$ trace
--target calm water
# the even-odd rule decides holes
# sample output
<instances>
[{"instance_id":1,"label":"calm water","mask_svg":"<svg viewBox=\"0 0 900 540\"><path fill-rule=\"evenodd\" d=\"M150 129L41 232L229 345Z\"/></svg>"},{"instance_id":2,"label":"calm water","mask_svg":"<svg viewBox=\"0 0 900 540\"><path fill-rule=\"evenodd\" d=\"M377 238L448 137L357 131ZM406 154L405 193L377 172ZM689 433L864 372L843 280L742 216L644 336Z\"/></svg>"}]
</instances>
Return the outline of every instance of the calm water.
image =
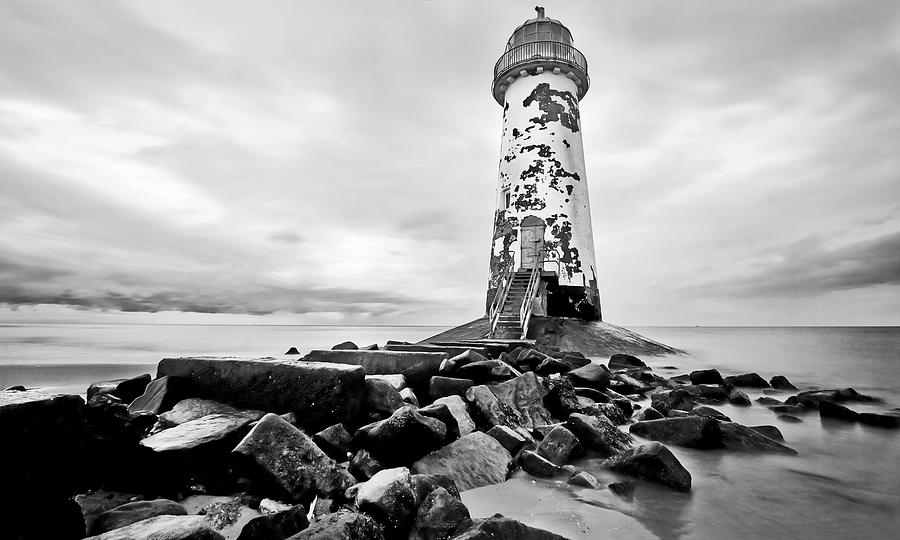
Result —
<instances>
[{"instance_id":1,"label":"calm water","mask_svg":"<svg viewBox=\"0 0 900 540\"><path fill-rule=\"evenodd\" d=\"M749 425L769 424L779 426L788 444L800 452L799 457L759 456L671 448L693 476L693 492L681 494L640 482L633 503L623 502L606 490L574 488L558 481L534 479L520 472L509 482L465 492L464 499L475 515L506 514L575 538L865 538L898 538L900 529L900 431L822 421L816 414L804 416L801 424L786 424L762 406L747 408L717 407L736 421ZM279 356L293 345L302 351L327 347L348 339L361 344L382 343L388 339L419 340L445 329L439 327L187 326L79 325L0 325L0 388L15 384L58 388L81 393L90 381L155 371L155 365L161 357L190 355ZM799 387L851 387L886 400L884 408L900 407L900 328L674 328L652 327L633 330L687 351L687 355L644 359L659 372L670 376L702 367L715 367L727 375L754 370L767 378L782 373ZM579 463L605 483L618 477L604 470L592 459Z\"/></svg>"}]
</instances>

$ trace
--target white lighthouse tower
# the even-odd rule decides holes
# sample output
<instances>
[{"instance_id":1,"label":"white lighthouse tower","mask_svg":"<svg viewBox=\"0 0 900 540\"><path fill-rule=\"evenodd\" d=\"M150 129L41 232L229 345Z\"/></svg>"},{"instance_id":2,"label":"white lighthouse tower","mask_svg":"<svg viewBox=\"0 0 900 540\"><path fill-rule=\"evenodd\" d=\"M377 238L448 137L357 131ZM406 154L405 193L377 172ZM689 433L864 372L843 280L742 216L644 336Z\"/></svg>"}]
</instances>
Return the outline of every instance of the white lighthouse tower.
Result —
<instances>
[{"instance_id":1,"label":"white lighthouse tower","mask_svg":"<svg viewBox=\"0 0 900 540\"><path fill-rule=\"evenodd\" d=\"M488 291L489 316L492 320L492 335L504 337L527 331L527 318L529 314L600 320L601 314L579 109L579 103L589 88L586 58L573 45L571 33L561 22L546 17L543 8L537 7L537 17L526 21L514 31L494 69L493 96L503 108L503 129Z\"/></svg>"}]
</instances>

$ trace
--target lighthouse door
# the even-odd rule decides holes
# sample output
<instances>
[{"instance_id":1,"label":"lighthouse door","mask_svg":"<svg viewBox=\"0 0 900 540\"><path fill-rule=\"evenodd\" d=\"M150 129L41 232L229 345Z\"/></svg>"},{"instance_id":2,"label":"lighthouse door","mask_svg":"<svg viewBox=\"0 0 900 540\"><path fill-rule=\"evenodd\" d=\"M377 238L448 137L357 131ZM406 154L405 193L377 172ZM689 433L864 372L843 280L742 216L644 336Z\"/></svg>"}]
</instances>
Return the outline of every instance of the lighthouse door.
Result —
<instances>
[{"instance_id":1,"label":"lighthouse door","mask_svg":"<svg viewBox=\"0 0 900 540\"><path fill-rule=\"evenodd\" d=\"M545 223L542 219L534 216L528 216L521 222L520 229L520 269L533 269L536 265L540 264L543 258Z\"/></svg>"}]
</instances>

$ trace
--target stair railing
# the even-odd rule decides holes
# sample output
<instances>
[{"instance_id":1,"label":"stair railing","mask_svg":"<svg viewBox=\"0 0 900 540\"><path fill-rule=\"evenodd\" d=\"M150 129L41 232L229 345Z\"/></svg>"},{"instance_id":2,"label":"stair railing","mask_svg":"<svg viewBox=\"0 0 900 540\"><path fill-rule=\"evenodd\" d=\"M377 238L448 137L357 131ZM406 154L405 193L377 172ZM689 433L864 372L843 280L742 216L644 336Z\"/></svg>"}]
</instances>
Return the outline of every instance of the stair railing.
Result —
<instances>
[{"instance_id":1,"label":"stair railing","mask_svg":"<svg viewBox=\"0 0 900 540\"><path fill-rule=\"evenodd\" d=\"M505 269L502 276L489 310L489 316L491 324L489 333L487 337L493 337L507 296L512 283L513 270L513 266L511 265Z\"/></svg>"},{"instance_id":2,"label":"stair railing","mask_svg":"<svg viewBox=\"0 0 900 540\"><path fill-rule=\"evenodd\" d=\"M533 268L523 300L520 308L519 317L520 325L522 329L522 333L520 339L525 339L528 331L528 325L532 311L533 302L537 295L539 288L540 277L543 264L542 257L538 257L538 262Z\"/></svg>"}]
</instances>

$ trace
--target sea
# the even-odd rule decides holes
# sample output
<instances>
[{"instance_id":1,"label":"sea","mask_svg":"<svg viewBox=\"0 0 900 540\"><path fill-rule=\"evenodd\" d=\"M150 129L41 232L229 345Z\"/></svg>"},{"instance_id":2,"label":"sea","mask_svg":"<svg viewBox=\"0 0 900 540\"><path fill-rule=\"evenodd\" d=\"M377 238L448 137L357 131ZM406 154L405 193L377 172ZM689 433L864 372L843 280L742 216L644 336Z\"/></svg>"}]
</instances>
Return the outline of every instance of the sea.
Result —
<instances>
[{"instance_id":1,"label":"sea","mask_svg":"<svg viewBox=\"0 0 900 540\"><path fill-rule=\"evenodd\" d=\"M786 423L755 401L752 407L719 406L715 407L742 425L776 425L799 456L758 455L670 448L693 476L692 492L684 494L638 480L633 501L622 500L607 489L595 490L567 485L563 480L539 479L518 471L506 483L465 491L462 498L476 518L501 513L573 539L626 538L701 539L724 538L900 538L900 431L819 418L817 413L801 415L801 423ZM83 395L89 382L152 373L161 358L200 355L252 357L280 357L292 346L303 352L350 340L360 345L396 340L417 341L447 329L439 326L286 326L44 324L0 325L0 388L18 384ZM782 373L801 389L850 387L883 401L877 404L849 404L855 410L885 410L900 406L900 327L629 327L636 332L683 350L685 354L642 358L658 373L671 376L703 368L716 368L725 375L756 372L766 378ZM604 484L628 478L603 469L598 459L588 457L574 463L595 475ZM747 392L753 401L763 393ZM784 399L788 393L774 393L773 397Z\"/></svg>"}]
</instances>

